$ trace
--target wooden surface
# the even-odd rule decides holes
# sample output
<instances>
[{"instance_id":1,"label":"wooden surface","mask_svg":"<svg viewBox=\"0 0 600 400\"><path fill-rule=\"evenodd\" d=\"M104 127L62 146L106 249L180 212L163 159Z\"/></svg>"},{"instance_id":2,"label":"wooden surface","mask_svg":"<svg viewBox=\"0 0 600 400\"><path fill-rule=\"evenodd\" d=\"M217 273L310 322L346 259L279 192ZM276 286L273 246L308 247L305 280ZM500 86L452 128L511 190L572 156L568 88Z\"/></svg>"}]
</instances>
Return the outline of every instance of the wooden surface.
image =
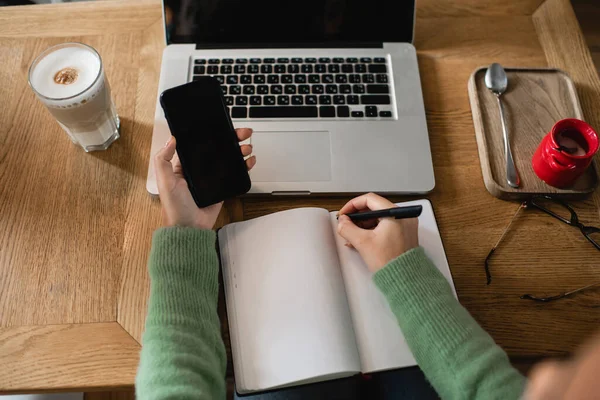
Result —
<instances>
[{"instance_id":1,"label":"wooden surface","mask_svg":"<svg viewBox=\"0 0 600 400\"><path fill-rule=\"evenodd\" d=\"M556 122L565 118L583 119L583 113L581 109L574 84L567 74L557 69L525 69L505 68L509 82L508 89L501 97L504 105L506 122L514 158L521 181L520 188L512 188L507 183L503 135L499 108L496 96L485 85L486 66L476 70L470 78L468 88L475 131L483 177L487 189L493 196L503 199L523 199L536 194L545 194L575 197L581 197L592 193L598 185L598 173L594 164L568 189L559 189L548 185L539 179L533 170L531 160L542 139L546 136Z\"/></svg>"},{"instance_id":2,"label":"wooden surface","mask_svg":"<svg viewBox=\"0 0 600 400\"><path fill-rule=\"evenodd\" d=\"M0 391L16 391L111 388L132 385L145 316L149 284L146 265L152 231L160 225L160 204L146 194L145 185L161 53L163 47L160 2L156 0L129 2L118 0L109 3L97 2L0 9L0 96L4 101L0 119ZM437 187L428 197L432 201L460 300L478 321L513 358L529 360L543 356L568 354L600 325L600 289L555 303L537 304L518 299L522 293L549 294L600 279L599 257L575 229L555 223L534 211L523 215L492 261L493 284L486 287L482 262L517 208L517 204L496 199L486 191L482 177L467 90L468 77L475 68L495 62L520 67L558 67L568 72L575 82L586 119L596 127L600 126L600 83L568 0L525 1L425 0L418 2L416 39ZM74 147L26 85L26 71L34 56L49 45L74 39L95 46L103 57L123 126L122 136L107 152L87 154ZM349 197L284 198L254 197L228 204L220 224L309 204L337 210ZM600 200L597 194L575 204L584 223L600 225ZM85 360L85 372L76 367ZM228 367L228 388L233 381Z\"/></svg>"}]
</instances>

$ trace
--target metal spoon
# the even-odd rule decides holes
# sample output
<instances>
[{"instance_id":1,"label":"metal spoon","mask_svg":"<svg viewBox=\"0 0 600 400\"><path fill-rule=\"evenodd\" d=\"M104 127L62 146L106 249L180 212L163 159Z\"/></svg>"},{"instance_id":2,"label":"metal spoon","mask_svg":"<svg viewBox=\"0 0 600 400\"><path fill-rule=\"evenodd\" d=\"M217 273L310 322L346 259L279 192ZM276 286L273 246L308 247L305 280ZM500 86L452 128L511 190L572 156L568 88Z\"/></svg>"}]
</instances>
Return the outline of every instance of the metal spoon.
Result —
<instances>
[{"instance_id":1,"label":"metal spoon","mask_svg":"<svg viewBox=\"0 0 600 400\"><path fill-rule=\"evenodd\" d=\"M491 90L496 96L499 105L503 132L506 163L506 167L507 183L514 188L518 188L520 184L520 179L513 159L505 118L503 104L501 98L502 94L506 91L508 84L507 76L502 66L497 63L493 63L488 69L485 76L485 81L487 88Z\"/></svg>"}]
</instances>

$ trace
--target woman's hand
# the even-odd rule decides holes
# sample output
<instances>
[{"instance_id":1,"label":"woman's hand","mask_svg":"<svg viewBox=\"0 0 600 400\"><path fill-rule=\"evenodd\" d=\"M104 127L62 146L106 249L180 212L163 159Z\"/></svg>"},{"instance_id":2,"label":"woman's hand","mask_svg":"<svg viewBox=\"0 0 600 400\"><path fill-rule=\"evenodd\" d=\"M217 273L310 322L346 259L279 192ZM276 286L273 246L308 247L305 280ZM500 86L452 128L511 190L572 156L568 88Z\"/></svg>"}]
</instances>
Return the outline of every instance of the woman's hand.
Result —
<instances>
[{"instance_id":1,"label":"woman's hand","mask_svg":"<svg viewBox=\"0 0 600 400\"><path fill-rule=\"evenodd\" d=\"M372 272L376 272L398 256L413 248L418 247L418 218L404 219L382 218L378 220L364 221L356 224L345 214L364 211L388 209L396 206L385 198L372 193L369 193L350 200L339 212L337 233L349 242L348 243L358 251Z\"/></svg>"},{"instance_id":2,"label":"woman's hand","mask_svg":"<svg viewBox=\"0 0 600 400\"><path fill-rule=\"evenodd\" d=\"M222 202L203 208L198 208L193 199L182 172L182 168L176 153L176 141L172 136L163 149L158 152L155 157L155 167L158 187L163 213L163 223L167 226L183 226L204 229L212 229L215 223L222 206ZM250 138L253 130L246 128L235 129L240 142ZM252 145L241 145L242 155L247 156L252 153ZM246 164L249 171L255 164L257 159L253 156L246 159Z\"/></svg>"}]
</instances>

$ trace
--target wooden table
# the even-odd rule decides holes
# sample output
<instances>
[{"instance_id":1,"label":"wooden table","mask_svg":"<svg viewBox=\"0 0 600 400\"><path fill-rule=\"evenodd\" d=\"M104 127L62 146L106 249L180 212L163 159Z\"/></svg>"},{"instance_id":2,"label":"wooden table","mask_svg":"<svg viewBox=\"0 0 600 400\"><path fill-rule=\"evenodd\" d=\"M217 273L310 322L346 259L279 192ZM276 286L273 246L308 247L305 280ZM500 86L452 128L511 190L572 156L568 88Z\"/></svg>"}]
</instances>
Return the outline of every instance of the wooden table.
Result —
<instances>
[{"instance_id":1,"label":"wooden table","mask_svg":"<svg viewBox=\"0 0 600 400\"><path fill-rule=\"evenodd\" d=\"M160 3L156 0L120 1L0 8L0 225L0 392L108 389L133 385L146 309L149 285L146 263L152 231L160 225L160 203L147 194L145 186L161 52L164 45ZM600 84L569 0L522 0L509 3L492 0L419 0L416 37L437 185L428 198L432 200L461 302L515 360L568 354L600 325L600 289L554 303L538 304L518 299L525 292L552 293L600 280L600 258L577 232L533 211L524 216L496 255L492 266L495 279L491 286L486 286L482 262L518 206L498 200L486 193L482 179L467 92L467 81L474 68L496 61L508 66L557 67L567 70L576 83L587 120L600 129ZM103 57L122 123L122 136L108 151L88 154L72 144L30 90L26 80L28 65L44 48L63 41L81 41L96 47ZM220 223L310 204L336 210L349 198L345 197L251 198L228 204ZM600 198L599 193L576 205L584 222L600 226Z\"/></svg>"}]
</instances>

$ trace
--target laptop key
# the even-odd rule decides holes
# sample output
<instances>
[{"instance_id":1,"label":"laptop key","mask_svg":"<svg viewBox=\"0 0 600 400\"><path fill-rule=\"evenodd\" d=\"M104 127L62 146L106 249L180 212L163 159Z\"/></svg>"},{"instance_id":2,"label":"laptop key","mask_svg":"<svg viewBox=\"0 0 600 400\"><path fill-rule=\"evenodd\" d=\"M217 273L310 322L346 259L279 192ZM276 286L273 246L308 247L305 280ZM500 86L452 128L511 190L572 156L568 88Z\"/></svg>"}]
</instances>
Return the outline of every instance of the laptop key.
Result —
<instances>
[{"instance_id":1,"label":"laptop key","mask_svg":"<svg viewBox=\"0 0 600 400\"><path fill-rule=\"evenodd\" d=\"M339 88L340 93L346 94L350 94L351 92L351 86L346 84L342 84L344 85L340 85Z\"/></svg>"},{"instance_id":2,"label":"laptop key","mask_svg":"<svg viewBox=\"0 0 600 400\"><path fill-rule=\"evenodd\" d=\"M362 78L363 83L374 83L374 76L371 74L364 74L363 73Z\"/></svg>"},{"instance_id":3,"label":"laptop key","mask_svg":"<svg viewBox=\"0 0 600 400\"><path fill-rule=\"evenodd\" d=\"M289 63L289 59L287 58L278 58L277 61L277 63Z\"/></svg>"},{"instance_id":4,"label":"laptop key","mask_svg":"<svg viewBox=\"0 0 600 400\"><path fill-rule=\"evenodd\" d=\"M318 73L325 73L326 71L326 65L324 64L316 64L315 67L315 72Z\"/></svg>"},{"instance_id":5,"label":"laptop key","mask_svg":"<svg viewBox=\"0 0 600 400\"><path fill-rule=\"evenodd\" d=\"M362 111L352 111L351 114L352 117L356 118L360 118L364 117L364 112Z\"/></svg>"},{"instance_id":6,"label":"laptop key","mask_svg":"<svg viewBox=\"0 0 600 400\"><path fill-rule=\"evenodd\" d=\"M221 75L217 75L213 77L221 84L224 84L225 82L225 77Z\"/></svg>"},{"instance_id":7,"label":"laptop key","mask_svg":"<svg viewBox=\"0 0 600 400\"><path fill-rule=\"evenodd\" d=\"M259 73L259 66L257 65L249 65L247 71L250 74L254 74Z\"/></svg>"},{"instance_id":8,"label":"laptop key","mask_svg":"<svg viewBox=\"0 0 600 400\"><path fill-rule=\"evenodd\" d=\"M268 94L269 90L269 87L266 85L260 85L258 86L257 87L257 93L262 95L263 94Z\"/></svg>"},{"instance_id":9,"label":"laptop key","mask_svg":"<svg viewBox=\"0 0 600 400\"><path fill-rule=\"evenodd\" d=\"M272 65L267 65L263 64L260 69L261 73L266 74L271 74L273 71L273 69Z\"/></svg>"},{"instance_id":10,"label":"laptop key","mask_svg":"<svg viewBox=\"0 0 600 400\"><path fill-rule=\"evenodd\" d=\"M390 111L380 111L379 114L380 117L389 118L387 117L392 117L392 112Z\"/></svg>"},{"instance_id":11,"label":"laptop key","mask_svg":"<svg viewBox=\"0 0 600 400\"><path fill-rule=\"evenodd\" d=\"M234 62L234 60L232 59L227 58L229 59L223 59L222 62L224 64L233 64Z\"/></svg>"},{"instance_id":12,"label":"laptop key","mask_svg":"<svg viewBox=\"0 0 600 400\"><path fill-rule=\"evenodd\" d=\"M243 88L243 94L250 95L251 95L255 94L255 87L251 85L245 85Z\"/></svg>"},{"instance_id":13,"label":"laptop key","mask_svg":"<svg viewBox=\"0 0 600 400\"><path fill-rule=\"evenodd\" d=\"M352 86L353 93L357 94L361 94L365 93L365 85L357 84L356 84Z\"/></svg>"},{"instance_id":14,"label":"laptop key","mask_svg":"<svg viewBox=\"0 0 600 400\"><path fill-rule=\"evenodd\" d=\"M240 78L240 83L244 84L248 84L252 83L252 76L250 75L242 75Z\"/></svg>"},{"instance_id":15,"label":"laptop key","mask_svg":"<svg viewBox=\"0 0 600 400\"><path fill-rule=\"evenodd\" d=\"M332 103L332 99L330 95L323 95L319 96L319 104L322 104L329 105Z\"/></svg>"},{"instance_id":16,"label":"laptop key","mask_svg":"<svg viewBox=\"0 0 600 400\"><path fill-rule=\"evenodd\" d=\"M315 63L317 62L316 58L305 58L304 61L306 63Z\"/></svg>"},{"instance_id":17,"label":"laptop key","mask_svg":"<svg viewBox=\"0 0 600 400\"><path fill-rule=\"evenodd\" d=\"M238 76L234 75L229 75L226 80L227 84L237 84L238 82Z\"/></svg>"},{"instance_id":18,"label":"laptop key","mask_svg":"<svg viewBox=\"0 0 600 400\"><path fill-rule=\"evenodd\" d=\"M339 74L335 76L335 79L336 83L347 83L347 76L342 74Z\"/></svg>"},{"instance_id":19,"label":"laptop key","mask_svg":"<svg viewBox=\"0 0 600 400\"><path fill-rule=\"evenodd\" d=\"M206 60L204 59L197 59L194 61L195 65L204 65L206 64Z\"/></svg>"},{"instance_id":20,"label":"laptop key","mask_svg":"<svg viewBox=\"0 0 600 400\"><path fill-rule=\"evenodd\" d=\"M285 85L284 90L285 93L288 94L296 94L296 86L294 85Z\"/></svg>"},{"instance_id":21,"label":"laptop key","mask_svg":"<svg viewBox=\"0 0 600 400\"><path fill-rule=\"evenodd\" d=\"M199 76L195 75L197 76L193 76L192 80L195 81L202 79L202 76Z\"/></svg>"},{"instance_id":22,"label":"laptop key","mask_svg":"<svg viewBox=\"0 0 600 400\"><path fill-rule=\"evenodd\" d=\"M234 103L234 98L231 96L225 96L225 104L229 106L233 105Z\"/></svg>"},{"instance_id":23,"label":"laptop key","mask_svg":"<svg viewBox=\"0 0 600 400\"><path fill-rule=\"evenodd\" d=\"M251 64L259 64L263 61L259 58L251 58L250 61Z\"/></svg>"},{"instance_id":24,"label":"laptop key","mask_svg":"<svg viewBox=\"0 0 600 400\"><path fill-rule=\"evenodd\" d=\"M286 72L286 66L281 64L277 64L276 66L275 64L274 71L276 73L281 74Z\"/></svg>"},{"instance_id":25,"label":"laptop key","mask_svg":"<svg viewBox=\"0 0 600 400\"><path fill-rule=\"evenodd\" d=\"M207 67L207 73L213 75L218 73L218 67L212 65Z\"/></svg>"},{"instance_id":26,"label":"laptop key","mask_svg":"<svg viewBox=\"0 0 600 400\"><path fill-rule=\"evenodd\" d=\"M320 117L331 118L335 117L335 107L331 106L321 106L319 109L319 111Z\"/></svg>"},{"instance_id":27,"label":"laptop key","mask_svg":"<svg viewBox=\"0 0 600 400\"><path fill-rule=\"evenodd\" d=\"M194 74L201 75L205 73L206 68L203 66L195 66L194 69Z\"/></svg>"},{"instance_id":28,"label":"laptop key","mask_svg":"<svg viewBox=\"0 0 600 400\"><path fill-rule=\"evenodd\" d=\"M236 59L236 64L247 64L248 60L245 58L240 58Z\"/></svg>"},{"instance_id":29,"label":"laptop key","mask_svg":"<svg viewBox=\"0 0 600 400\"><path fill-rule=\"evenodd\" d=\"M360 62L363 63L371 63L372 61L372 59L368 57L364 57L360 59Z\"/></svg>"},{"instance_id":30,"label":"laptop key","mask_svg":"<svg viewBox=\"0 0 600 400\"><path fill-rule=\"evenodd\" d=\"M324 57L320 58L319 59L319 63L330 63L330 58Z\"/></svg>"},{"instance_id":31,"label":"laptop key","mask_svg":"<svg viewBox=\"0 0 600 400\"><path fill-rule=\"evenodd\" d=\"M230 86L229 93L233 95L237 95L241 94L241 86L237 85L233 86Z\"/></svg>"},{"instance_id":32,"label":"laptop key","mask_svg":"<svg viewBox=\"0 0 600 400\"><path fill-rule=\"evenodd\" d=\"M341 105L345 104L345 96L341 95L337 95L333 96L333 103L337 105Z\"/></svg>"},{"instance_id":33,"label":"laptop key","mask_svg":"<svg viewBox=\"0 0 600 400\"><path fill-rule=\"evenodd\" d=\"M251 96L250 99L250 104L253 105L260 105L262 104L262 100L261 96Z\"/></svg>"},{"instance_id":34,"label":"laptop key","mask_svg":"<svg viewBox=\"0 0 600 400\"><path fill-rule=\"evenodd\" d=\"M266 78L265 75L255 75L253 81L256 84L264 84L266 82Z\"/></svg>"},{"instance_id":35,"label":"laptop key","mask_svg":"<svg viewBox=\"0 0 600 400\"><path fill-rule=\"evenodd\" d=\"M326 93L330 94L334 94L338 93L338 90L337 85L326 85Z\"/></svg>"},{"instance_id":36,"label":"laptop key","mask_svg":"<svg viewBox=\"0 0 600 400\"><path fill-rule=\"evenodd\" d=\"M235 65L234 70L235 73L238 74L245 74L246 72L246 66L244 65Z\"/></svg>"},{"instance_id":37,"label":"laptop key","mask_svg":"<svg viewBox=\"0 0 600 400\"><path fill-rule=\"evenodd\" d=\"M312 93L315 94L320 94L324 93L324 86L322 85L313 85L312 88Z\"/></svg>"},{"instance_id":38,"label":"laptop key","mask_svg":"<svg viewBox=\"0 0 600 400\"><path fill-rule=\"evenodd\" d=\"M220 64L220 60L218 59L209 59L208 62L210 64Z\"/></svg>"},{"instance_id":39,"label":"laptop key","mask_svg":"<svg viewBox=\"0 0 600 400\"><path fill-rule=\"evenodd\" d=\"M300 69L298 65L294 64L289 64L287 68L287 72L291 74L295 74L299 72Z\"/></svg>"},{"instance_id":40,"label":"laptop key","mask_svg":"<svg viewBox=\"0 0 600 400\"><path fill-rule=\"evenodd\" d=\"M357 58L349 57L351 58L346 58L346 62L349 63L357 63L358 61L358 59Z\"/></svg>"},{"instance_id":41,"label":"laptop key","mask_svg":"<svg viewBox=\"0 0 600 400\"><path fill-rule=\"evenodd\" d=\"M320 83L320 75L312 74L308 77L309 84L310 83Z\"/></svg>"},{"instance_id":42,"label":"laptop key","mask_svg":"<svg viewBox=\"0 0 600 400\"><path fill-rule=\"evenodd\" d=\"M374 58L374 62L377 63L386 63L386 59L385 58L377 57L378 58Z\"/></svg>"},{"instance_id":43,"label":"laptop key","mask_svg":"<svg viewBox=\"0 0 600 400\"><path fill-rule=\"evenodd\" d=\"M323 75L322 78L322 82L325 83L334 83L334 79L333 75L327 74L329 75Z\"/></svg>"},{"instance_id":44,"label":"laptop key","mask_svg":"<svg viewBox=\"0 0 600 400\"><path fill-rule=\"evenodd\" d=\"M337 116L345 118L350 116L350 111L348 106L338 106L337 109Z\"/></svg>"},{"instance_id":45,"label":"laptop key","mask_svg":"<svg viewBox=\"0 0 600 400\"><path fill-rule=\"evenodd\" d=\"M293 83L293 76L288 74L289 75L282 75L281 79L282 83L287 83L285 84Z\"/></svg>"},{"instance_id":46,"label":"laptop key","mask_svg":"<svg viewBox=\"0 0 600 400\"><path fill-rule=\"evenodd\" d=\"M244 105L244 106L248 104L248 97L246 96L237 96L235 100L235 104L238 105Z\"/></svg>"},{"instance_id":47,"label":"laptop key","mask_svg":"<svg viewBox=\"0 0 600 400\"><path fill-rule=\"evenodd\" d=\"M260 107L250 107L250 118L314 118L318 117L318 110L316 106L299 106L277 107L267 107L264 106Z\"/></svg>"},{"instance_id":48,"label":"laptop key","mask_svg":"<svg viewBox=\"0 0 600 400\"><path fill-rule=\"evenodd\" d=\"M272 85L271 88L271 94L282 94L283 92L283 87L280 85Z\"/></svg>"},{"instance_id":49,"label":"laptop key","mask_svg":"<svg viewBox=\"0 0 600 400\"><path fill-rule=\"evenodd\" d=\"M275 84L279 83L279 76L277 75L268 75L267 80L267 82L271 84Z\"/></svg>"},{"instance_id":50,"label":"laptop key","mask_svg":"<svg viewBox=\"0 0 600 400\"><path fill-rule=\"evenodd\" d=\"M247 108L245 107L233 107L231 113L231 117L234 118L246 118L247 116Z\"/></svg>"},{"instance_id":51,"label":"laptop key","mask_svg":"<svg viewBox=\"0 0 600 400\"><path fill-rule=\"evenodd\" d=\"M389 104L391 103L389 95L362 95L361 98L361 104Z\"/></svg>"},{"instance_id":52,"label":"laptop key","mask_svg":"<svg viewBox=\"0 0 600 400\"><path fill-rule=\"evenodd\" d=\"M344 62L344 58L343 58L335 57L337 58L333 58L333 62L336 63L342 63Z\"/></svg>"},{"instance_id":53,"label":"laptop key","mask_svg":"<svg viewBox=\"0 0 600 400\"><path fill-rule=\"evenodd\" d=\"M388 79L387 74L379 74L377 75L376 76L376 82L381 83L388 83Z\"/></svg>"},{"instance_id":54,"label":"laptop key","mask_svg":"<svg viewBox=\"0 0 600 400\"><path fill-rule=\"evenodd\" d=\"M272 64L276 63L274 58L265 58L264 60L263 58L263 63Z\"/></svg>"},{"instance_id":55,"label":"laptop key","mask_svg":"<svg viewBox=\"0 0 600 400\"><path fill-rule=\"evenodd\" d=\"M346 64L342 65L341 71L344 73L350 73L354 72L354 69L352 64Z\"/></svg>"},{"instance_id":56,"label":"laptop key","mask_svg":"<svg viewBox=\"0 0 600 400\"><path fill-rule=\"evenodd\" d=\"M298 93L301 94L310 94L310 86L308 85L299 85L298 88Z\"/></svg>"},{"instance_id":57,"label":"laptop key","mask_svg":"<svg viewBox=\"0 0 600 400\"><path fill-rule=\"evenodd\" d=\"M366 65L362 64L356 64L354 68L356 73L365 73L366 71Z\"/></svg>"},{"instance_id":58,"label":"laptop key","mask_svg":"<svg viewBox=\"0 0 600 400\"><path fill-rule=\"evenodd\" d=\"M349 76L349 82L352 83L360 83L361 81L360 75L357 74L353 74Z\"/></svg>"},{"instance_id":59,"label":"laptop key","mask_svg":"<svg viewBox=\"0 0 600 400\"><path fill-rule=\"evenodd\" d=\"M277 104L280 105L288 105L290 104L290 100L289 96L281 95L279 96L277 96Z\"/></svg>"},{"instance_id":60,"label":"laptop key","mask_svg":"<svg viewBox=\"0 0 600 400\"><path fill-rule=\"evenodd\" d=\"M293 96L292 97L292 105L302 105L304 104L303 97L304 96L300 96L297 95Z\"/></svg>"},{"instance_id":61,"label":"laptop key","mask_svg":"<svg viewBox=\"0 0 600 400\"><path fill-rule=\"evenodd\" d=\"M307 78L306 75L299 74L294 76L294 82L298 84L305 83L307 82Z\"/></svg>"},{"instance_id":62,"label":"laptop key","mask_svg":"<svg viewBox=\"0 0 600 400\"><path fill-rule=\"evenodd\" d=\"M221 88L223 95L226 95L228 91L227 86L223 85L222 87L221 85Z\"/></svg>"},{"instance_id":63,"label":"laptop key","mask_svg":"<svg viewBox=\"0 0 600 400\"><path fill-rule=\"evenodd\" d=\"M355 95L348 95L347 98L347 104L350 104L355 105L359 104L359 96Z\"/></svg>"},{"instance_id":64,"label":"laptop key","mask_svg":"<svg viewBox=\"0 0 600 400\"><path fill-rule=\"evenodd\" d=\"M305 101L307 105L316 105L318 102L317 96L313 95L310 95L305 97Z\"/></svg>"},{"instance_id":65,"label":"laptop key","mask_svg":"<svg viewBox=\"0 0 600 400\"><path fill-rule=\"evenodd\" d=\"M368 71L371 73L386 73L387 71L387 66L384 64L372 64L368 66Z\"/></svg>"},{"instance_id":66,"label":"laptop key","mask_svg":"<svg viewBox=\"0 0 600 400\"><path fill-rule=\"evenodd\" d=\"M377 107L375 106L367 106L366 109L366 116L369 117L377 117Z\"/></svg>"},{"instance_id":67,"label":"laptop key","mask_svg":"<svg viewBox=\"0 0 600 400\"><path fill-rule=\"evenodd\" d=\"M331 73L339 73L340 71L340 66L336 64L332 64L328 66L328 72Z\"/></svg>"},{"instance_id":68,"label":"laptop key","mask_svg":"<svg viewBox=\"0 0 600 400\"><path fill-rule=\"evenodd\" d=\"M371 85L367 85L367 93L372 94L385 94L389 93L389 86L385 84L369 84Z\"/></svg>"},{"instance_id":69,"label":"laptop key","mask_svg":"<svg viewBox=\"0 0 600 400\"><path fill-rule=\"evenodd\" d=\"M263 100L265 105L274 105L276 104L276 100L275 96L265 96Z\"/></svg>"},{"instance_id":70,"label":"laptop key","mask_svg":"<svg viewBox=\"0 0 600 400\"><path fill-rule=\"evenodd\" d=\"M302 58L292 58L291 61L293 63L301 63L303 62Z\"/></svg>"},{"instance_id":71,"label":"laptop key","mask_svg":"<svg viewBox=\"0 0 600 400\"><path fill-rule=\"evenodd\" d=\"M312 73L313 71L313 65L309 64L303 64L301 67L302 74L303 73Z\"/></svg>"}]
</instances>

